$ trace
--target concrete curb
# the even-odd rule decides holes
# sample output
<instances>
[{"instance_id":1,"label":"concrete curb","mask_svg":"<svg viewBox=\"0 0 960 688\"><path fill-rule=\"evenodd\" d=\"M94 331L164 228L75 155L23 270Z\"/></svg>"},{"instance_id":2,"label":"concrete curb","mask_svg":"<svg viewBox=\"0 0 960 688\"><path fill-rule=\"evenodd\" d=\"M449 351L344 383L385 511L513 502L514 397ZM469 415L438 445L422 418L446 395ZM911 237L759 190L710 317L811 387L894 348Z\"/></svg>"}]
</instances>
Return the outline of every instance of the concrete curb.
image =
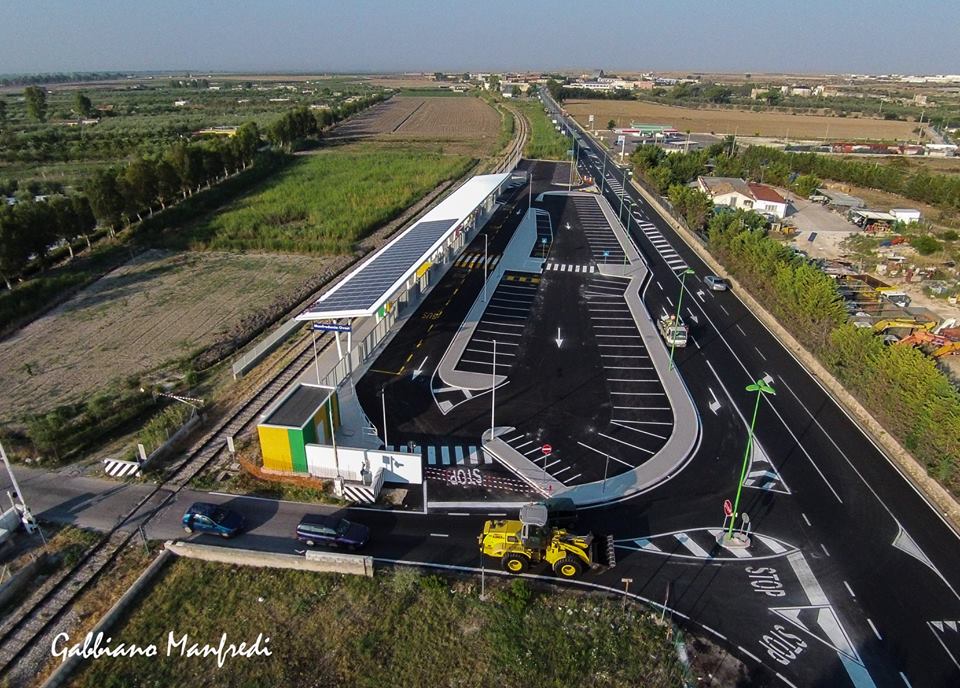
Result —
<instances>
[{"instance_id":1,"label":"concrete curb","mask_svg":"<svg viewBox=\"0 0 960 688\"><path fill-rule=\"evenodd\" d=\"M296 569L317 572L332 572L373 577L373 557L333 552L306 550L304 555L267 552L180 541L167 541L164 549L176 555L206 561L228 564L268 568Z\"/></svg>"},{"instance_id":2,"label":"concrete curb","mask_svg":"<svg viewBox=\"0 0 960 688\"><path fill-rule=\"evenodd\" d=\"M571 498L579 505L593 505L621 499L650 489L670 479L678 473L688 461L700 436L700 419L695 405L676 367L668 371L669 359L666 347L640 295L640 289L649 274L641 254L605 198L589 194L597 199L604 214L630 260L630 266L606 265L600 273L631 278L625 294L625 299L659 377L674 414L674 423L670 437L662 448L639 467L608 479L606 483L594 482L570 488L556 495Z\"/></svg>"},{"instance_id":3,"label":"concrete curb","mask_svg":"<svg viewBox=\"0 0 960 688\"><path fill-rule=\"evenodd\" d=\"M94 637L101 632L105 634L109 629L127 610L138 597L144 588L151 583L170 557L170 552L164 549L104 615L90 632ZM69 678L72 672L84 661L78 657L71 657L66 659L44 682L40 688L57 688L65 683Z\"/></svg>"},{"instance_id":4,"label":"concrete curb","mask_svg":"<svg viewBox=\"0 0 960 688\"><path fill-rule=\"evenodd\" d=\"M481 292L460 324L458 329L447 348L435 372L444 385L474 391L490 390L492 376L485 373L464 372L455 370L455 366L459 361L486 309L488 302L484 300ZM535 214L533 210L526 213L507 245L495 269L487 277L487 294L489 299L506 271L531 272L529 264L529 254L536 242L536 231ZM497 387L506 381L506 376L496 375ZM530 274L539 274L543 261L538 259L537 270Z\"/></svg>"},{"instance_id":5,"label":"concrete curb","mask_svg":"<svg viewBox=\"0 0 960 688\"><path fill-rule=\"evenodd\" d=\"M661 201L631 179L633 186L674 230L681 239L717 274L727 279L736 287L734 294L741 300L833 399L844 412L860 425L866 437L875 445L891 464L931 505L956 533L960 536L960 503L944 488L928 475L922 464L905 449L876 419L819 361L816 357L798 342L746 289L741 286L706 249L689 230L681 225L663 208Z\"/></svg>"}]
</instances>

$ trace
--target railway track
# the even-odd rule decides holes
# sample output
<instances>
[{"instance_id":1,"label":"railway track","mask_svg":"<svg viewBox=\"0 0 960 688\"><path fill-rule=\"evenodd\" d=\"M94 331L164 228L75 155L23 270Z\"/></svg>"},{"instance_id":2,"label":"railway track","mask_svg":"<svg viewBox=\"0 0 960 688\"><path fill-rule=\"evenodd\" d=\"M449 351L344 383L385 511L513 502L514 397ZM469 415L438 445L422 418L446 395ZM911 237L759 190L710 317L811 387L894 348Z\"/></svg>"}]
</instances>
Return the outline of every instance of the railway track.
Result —
<instances>
[{"instance_id":1,"label":"railway track","mask_svg":"<svg viewBox=\"0 0 960 688\"><path fill-rule=\"evenodd\" d=\"M227 449L227 437L238 435L254 423L258 415L313 363L311 339L306 337L296 347L294 356L264 382L254 395L233 409L193 444L180 461L171 466L165 478L119 520L116 525L73 566L48 578L20 607L29 610L17 620L11 619L0 632L0 677L8 679L13 664L51 629L52 625L98 575L136 535L139 527L147 523L176 497L190 481L217 461ZM518 124L517 134L493 171L499 172L511 169L521 157L529 132L529 122L518 112L508 107ZM334 339L328 335L318 340L318 349L326 349ZM32 669L24 673L32 674Z\"/></svg>"},{"instance_id":2,"label":"railway track","mask_svg":"<svg viewBox=\"0 0 960 688\"><path fill-rule=\"evenodd\" d=\"M8 676L11 665L41 637L77 597L136 535L138 526L144 525L158 513L195 477L218 459L226 450L227 437L236 435L254 423L258 415L313 363L311 339L306 338L297 346L296 354L262 385L253 396L233 409L191 447L180 462L172 467L165 480L159 483L141 500L97 543L72 567L52 576L22 604L28 611L16 621L12 620L0 632L0 676ZM331 336L318 339L318 348L325 349L333 341Z\"/></svg>"}]
</instances>

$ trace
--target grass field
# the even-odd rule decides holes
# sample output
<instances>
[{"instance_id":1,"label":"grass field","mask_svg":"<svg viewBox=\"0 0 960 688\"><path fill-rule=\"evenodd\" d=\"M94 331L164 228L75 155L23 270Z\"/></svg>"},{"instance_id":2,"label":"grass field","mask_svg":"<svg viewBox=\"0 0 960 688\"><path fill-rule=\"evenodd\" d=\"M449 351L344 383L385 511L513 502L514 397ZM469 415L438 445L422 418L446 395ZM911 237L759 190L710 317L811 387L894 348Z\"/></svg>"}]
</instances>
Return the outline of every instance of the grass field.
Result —
<instances>
[{"instance_id":1,"label":"grass field","mask_svg":"<svg viewBox=\"0 0 960 688\"><path fill-rule=\"evenodd\" d=\"M698 109L670 106L640 101L597 100L568 100L563 107L584 126L588 126L588 115L595 114L595 127L605 127L609 119L617 120L618 126L627 127L632 122L639 122L672 125L676 130L700 133L733 134L748 136L770 136L794 139L873 140L906 140L917 136L911 132L918 125L908 122L819 116L723 109Z\"/></svg>"},{"instance_id":2,"label":"grass field","mask_svg":"<svg viewBox=\"0 0 960 688\"><path fill-rule=\"evenodd\" d=\"M57 405L82 399L117 377L143 374L212 342L217 334L323 270L328 261L317 257L280 255L231 255L219 253L168 253L154 250L146 252L93 283L59 307L0 342L0 383L5 392L0 398L0 421L10 421L24 412L46 410Z\"/></svg>"},{"instance_id":3,"label":"grass field","mask_svg":"<svg viewBox=\"0 0 960 688\"><path fill-rule=\"evenodd\" d=\"M442 182L462 175L473 161L469 157L436 153L436 146L389 145L367 142L323 149L301 158L268 181L259 192L241 198L204 224L194 228L195 243L206 248L233 250L258 250L332 254L351 252L354 243L379 225L392 219Z\"/></svg>"},{"instance_id":4,"label":"grass field","mask_svg":"<svg viewBox=\"0 0 960 688\"><path fill-rule=\"evenodd\" d=\"M530 123L529 139L524 149L524 157L531 159L562 160L569 159L566 151L571 147L571 139L560 135L548 117L539 101L517 101L511 104L518 109L527 118Z\"/></svg>"},{"instance_id":5,"label":"grass field","mask_svg":"<svg viewBox=\"0 0 960 688\"><path fill-rule=\"evenodd\" d=\"M683 675L665 627L658 627L643 607L562 590L535 590L522 580L507 581L488 575L488 601L478 601L479 581L446 579L405 569L368 578L302 572L231 567L184 559L174 561L131 615L110 633L117 643L158 644L159 656L152 658L105 658L89 661L71 683L75 688L137 686L439 686L563 688L576 685L603 687L681 685ZM190 642L217 643L224 632L230 642L254 642L259 632L269 639L270 656L228 658L220 670L214 658L165 657L168 633L189 634Z\"/></svg>"}]
</instances>

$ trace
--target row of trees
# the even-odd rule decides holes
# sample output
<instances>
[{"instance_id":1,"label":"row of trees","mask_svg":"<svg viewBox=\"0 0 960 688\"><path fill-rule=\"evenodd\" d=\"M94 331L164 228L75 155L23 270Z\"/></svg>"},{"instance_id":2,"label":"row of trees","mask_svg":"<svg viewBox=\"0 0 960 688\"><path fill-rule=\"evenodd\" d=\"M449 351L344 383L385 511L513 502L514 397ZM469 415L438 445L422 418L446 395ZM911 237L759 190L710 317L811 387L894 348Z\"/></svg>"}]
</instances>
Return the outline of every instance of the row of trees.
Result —
<instances>
[{"instance_id":1,"label":"row of trees","mask_svg":"<svg viewBox=\"0 0 960 688\"><path fill-rule=\"evenodd\" d=\"M68 196L55 196L46 201L25 201L11 206L4 204L0 211L0 275L8 289L12 288L11 281L24 269L31 258L35 257L44 265L51 247L60 242L65 242L72 259L73 255L72 240L82 236L90 247L90 236L97 225L88 199L79 193Z\"/></svg>"},{"instance_id":2,"label":"row of trees","mask_svg":"<svg viewBox=\"0 0 960 688\"><path fill-rule=\"evenodd\" d=\"M832 279L762 232L760 219L753 213L738 211L716 215L709 223L708 246L712 254L800 341L813 351L837 377L926 467L930 474L956 495L960 495L960 394L932 360L913 348L887 345L870 330L857 329L848 323L844 306Z\"/></svg>"},{"instance_id":3,"label":"row of trees","mask_svg":"<svg viewBox=\"0 0 960 688\"><path fill-rule=\"evenodd\" d=\"M50 73L8 76L0 79L0 86L5 87L38 84L63 83L94 81L125 78L128 74L117 72L72 72L68 73Z\"/></svg>"},{"instance_id":4,"label":"row of trees","mask_svg":"<svg viewBox=\"0 0 960 688\"><path fill-rule=\"evenodd\" d=\"M131 222L134 218L141 220L144 212L152 212L158 205L162 210L178 195L184 198L222 177L244 169L252 162L260 141L260 133L255 123L251 122L241 126L233 137L212 139L198 142L180 141L171 146L160 156L135 158L123 167L101 170L93 174L84 188L97 221L112 233L119 224Z\"/></svg>"}]
</instances>

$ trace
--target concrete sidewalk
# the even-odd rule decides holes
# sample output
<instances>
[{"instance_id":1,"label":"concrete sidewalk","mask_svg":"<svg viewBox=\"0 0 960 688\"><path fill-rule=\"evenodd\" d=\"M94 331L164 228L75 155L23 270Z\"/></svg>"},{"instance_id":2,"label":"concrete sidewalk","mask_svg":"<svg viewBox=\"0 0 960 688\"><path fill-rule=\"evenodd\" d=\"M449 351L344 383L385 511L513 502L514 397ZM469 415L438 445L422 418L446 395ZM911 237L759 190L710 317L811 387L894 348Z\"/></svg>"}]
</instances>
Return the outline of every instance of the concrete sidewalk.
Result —
<instances>
[{"instance_id":1,"label":"concrete sidewalk","mask_svg":"<svg viewBox=\"0 0 960 688\"><path fill-rule=\"evenodd\" d=\"M541 274L544 260L529 256L537 241L536 209L531 209L524 216L502 255L496 267L488 277L486 287L486 300L482 291L464 318L446 350L435 372L445 386L475 391L489 390L494 384L494 378L491 374L460 371L455 369L475 330L483 316L489 301L506 271ZM507 378L503 375L496 375L495 386L503 384Z\"/></svg>"}]
</instances>

